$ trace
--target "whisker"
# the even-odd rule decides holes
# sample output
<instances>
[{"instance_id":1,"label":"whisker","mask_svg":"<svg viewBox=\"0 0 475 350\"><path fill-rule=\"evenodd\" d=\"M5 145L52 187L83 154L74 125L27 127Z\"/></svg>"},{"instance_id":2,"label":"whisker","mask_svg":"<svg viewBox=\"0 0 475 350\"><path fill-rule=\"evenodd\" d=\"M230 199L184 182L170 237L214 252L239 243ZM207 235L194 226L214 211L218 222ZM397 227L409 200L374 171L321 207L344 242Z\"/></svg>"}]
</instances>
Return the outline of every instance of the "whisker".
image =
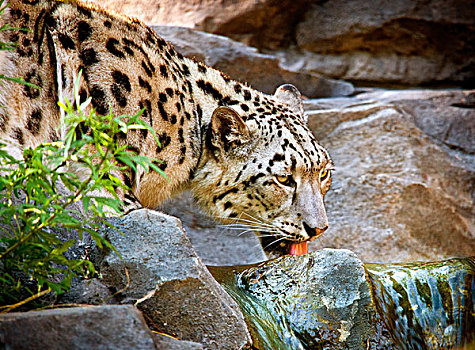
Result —
<instances>
[{"instance_id":1,"label":"whisker","mask_svg":"<svg viewBox=\"0 0 475 350\"><path fill-rule=\"evenodd\" d=\"M254 230L250 229L246 230L245 230L241 232L237 235L238 237L250 232L254 232Z\"/></svg>"},{"instance_id":2,"label":"whisker","mask_svg":"<svg viewBox=\"0 0 475 350\"><path fill-rule=\"evenodd\" d=\"M274 241L267 245L263 248L264 250L271 246L272 245L281 241L285 240L286 239L285 235L284 237L282 237Z\"/></svg>"},{"instance_id":3,"label":"whisker","mask_svg":"<svg viewBox=\"0 0 475 350\"><path fill-rule=\"evenodd\" d=\"M252 224L257 224L270 227L274 227L275 226L261 221L256 221L248 220L240 218L233 218L234 221L236 221L236 224L242 223L243 224L251 223Z\"/></svg>"},{"instance_id":4,"label":"whisker","mask_svg":"<svg viewBox=\"0 0 475 350\"><path fill-rule=\"evenodd\" d=\"M217 227L221 227L230 230L252 229L257 230L265 230L263 231L272 230L277 230L277 228L273 227L266 227L255 225L221 225Z\"/></svg>"},{"instance_id":5,"label":"whisker","mask_svg":"<svg viewBox=\"0 0 475 350\"><path fill-rule=\"evenodd\" d=\"M261 218L257 218L246 212L242 212L239 217L233 218L234 223L228 224L217 225L218 227L222 227L229 230L243 230L237 235L240 236L253 230L257 237L263 238L268 237L280 237L266 246L266 248L273 244L281 241L286 239L288 237L280 229L273 224L268 222ZM225 219L230 220L231 218L221 216ZM242 216L246 216L246 219L242 218Z\"/></svg>"},{"instance_id":6,"label":"whisker","mask_svg":"<svg viewBox=\"0 0 475 350\"><path fill-rule=\"evenodd\" d=\"M281 236L285 238L286 237L281 234L268 234L266 235L257 235L255 236L263 238L268 237L277 237Z\"/></svg>"},{"instance_id":7,"label":"whisker","mask_svg":"<svg viewBox=\"0 0 475 350\"><path fill-rule=\"evenodd\" d=\"M261 218L257 218L248 213L244 212L243 212L239 215L241 215L240 217L232 218L221 216L217 217L223 219L233 220L236 222L250 223L271 226L273 227L274 225L272 223L268 222ZM245 219L241 217L243 215L246 215L248 218L249 219ZM253 220L248 220L251 219Z\"/></svg>"},{"instance_id":8,"label":"whisker","mask_svg":"<svg viewBox=\"0 0 475 350\"><path fill-rule=\"evenodd\" d=\"M271 225L274 225L271 223L266 221L265 219L261 218L257 218L248 213L244 212L242 213L248 216L248 217L257 221L263 223Z\"/></svg>"},{"instance_id":9,"label":"whisker","mask_svg":"<svg viewBox=\"0 0 475 350\"><path fill-rule=\"evenodd\" d=\"M270 232L265 232L270 234L259 234L252 230L247 230L238 234L239 237L245 233L250 232L254 232L254 234L258 237L264 238L265 237L277 237L282 235L281 233L274 231L276 233Z\"/></svg>"},{"instance_id":10,"label":"whisker","mask_svg":"<svg viewBox=\"0 0 475 350\"><path fill-rule=\"evenodd\" d=\"M273 236L279 236L283 235L282 232L276 229L271 230L269 229L256 228L250 227L246 227L248 228L229 228L229 230L243 230L243 232L253 232L257 235L259 236L259 233L272 233Z\"/></svg>"}]
</instances>

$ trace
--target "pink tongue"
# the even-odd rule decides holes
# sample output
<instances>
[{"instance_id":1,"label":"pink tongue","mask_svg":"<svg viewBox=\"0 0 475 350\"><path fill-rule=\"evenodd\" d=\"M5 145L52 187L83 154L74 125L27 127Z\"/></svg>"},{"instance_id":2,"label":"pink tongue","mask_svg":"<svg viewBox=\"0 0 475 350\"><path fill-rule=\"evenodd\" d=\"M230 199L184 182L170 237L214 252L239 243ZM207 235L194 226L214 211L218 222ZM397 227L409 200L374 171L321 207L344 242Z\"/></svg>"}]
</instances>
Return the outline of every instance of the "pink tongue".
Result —
<instances>
[{"instance_id":1,"label":"pink tongue","mask_svg":"<svg viewBox=\"0 0 475 350\"><path fill-rule=\"evenodd\" d=\"M293 255L300 255L307 254L308 252L308 243L306 242L303 242L299 243L292 243L290 247L290 254Z\"/></svg>"}]
</instances>

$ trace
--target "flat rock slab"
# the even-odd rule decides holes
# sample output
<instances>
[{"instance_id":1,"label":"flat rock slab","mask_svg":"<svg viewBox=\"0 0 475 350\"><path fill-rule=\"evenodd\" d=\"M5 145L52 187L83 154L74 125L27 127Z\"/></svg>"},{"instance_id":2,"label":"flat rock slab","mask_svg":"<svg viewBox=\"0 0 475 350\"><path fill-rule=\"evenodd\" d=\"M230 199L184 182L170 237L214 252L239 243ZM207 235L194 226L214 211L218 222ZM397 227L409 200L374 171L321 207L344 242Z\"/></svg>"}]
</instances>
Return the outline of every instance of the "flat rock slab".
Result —
<instances>
[{"instance_id":1,"label":"flat rock slab","mask_svg":"<svg viewBox=\"0 0 475 350\"><path fill-rule=\"evenodd\" d=\"M164 333L173 335L180 339L202 343L205 349L236 349L245 348L250 342L250 337L238 306L214 279L194 251L178 219L155 211L142 209L132 212L123 218L111 220L120 232L113 230L108 231L106 236L122 256L122 261L115 253L110 253L103 259L100 269L103 276L102 282L112 289L119 291L115 296L115 301L123 304L133 303L141 310L152 327Z\"/></svg>"},{"instance_id":2,"label":"flat rock slab","mask_svg":"<svg viewBox=\"0 0 475 350\"><path fill-rule=\"evenodd\" d=\"M139 310L131 305L108 305L102 306L81 307L5 314L0 316L0 348L4 349L27 350L82 350L99 349L128 350L132 349L136 350L165 349L161 347L155 347L153 336Z\"/></svg>"}]
</instances>

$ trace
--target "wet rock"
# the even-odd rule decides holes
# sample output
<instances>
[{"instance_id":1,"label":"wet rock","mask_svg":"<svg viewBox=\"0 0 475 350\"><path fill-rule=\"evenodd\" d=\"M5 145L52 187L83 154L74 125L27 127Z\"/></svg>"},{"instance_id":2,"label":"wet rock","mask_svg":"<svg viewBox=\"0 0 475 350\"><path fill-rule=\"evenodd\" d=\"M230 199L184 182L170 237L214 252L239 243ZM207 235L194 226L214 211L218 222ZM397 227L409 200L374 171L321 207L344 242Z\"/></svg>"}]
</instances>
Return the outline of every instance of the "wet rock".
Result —
<instances>
[{"instance_id":1,"label":"wet rock","mask_svg":"<svg viewBox=\"0 0 475 350\"><path fill-rule=\"evenodd\" d=\"M187 28L164 26L154 26L154 30L161 36L174 45L177 50L185 56L192 57L208 65L224 72L234 79L249 83L253 88L271 95L279 85L286 83L290 83L295 85L303 95L310 97L349 96L354 90L350 83L327 78L315 73L303 73L296 70L281 67L279 59L272 55L259 53L256 49L222 36L191 30Z\"/></svg>"},{"instance_id":2,"label":"wet rock","mask_svg":"<svg viewBox=\"0 0 475 350\"><path fill-rule=\"evenodd\" d=\"M301 256L287 256L251 266L227 267L215 267L211 269L213 274L241 306L251 331L256 349L397 349L435 349L472 348L475 340L474 298L475 278L474 257L447 260L443 261L399 264L363 264L352 251L325 249L320 251Z\"/></svg>"},{"instance_id":3,"label":"wet rock","mask_svg":"<svg viewBox=\"0 0 475 350\"><path fill-rule=\"evenodd\" d=\"M122 260L112 253L108 254L102 262L100 269L103 276L103 282L111 289L116 290L115 301L123 304L133 303L141 310L152 327L162 332L174 335L179 339L190 340L203 344L205 349L232 349L245 348L251 341L241 313L238 307L213 278L197 256L184 232L179 219L157 212L143 209L132 212L123 218L111 220L120 232L113 230L107 232L107 237L123 258Z\"/></svg>"},{"instance_id":4,"label":"wet rock","mask_svg":"<svg viewBox=\"0 0 475 350\"><path fill-rule=\"evenodd\" d=\"M469 256L475 251L475 156L472 151L475 122L475 113L473 109L457 107L466 104L470 91L376 91L349 98L310 100L306 105L309 116L309 125L317 137L328 149L336 164L332 188L326 196L326 203L329 220L329 229L321 238L311 245L315 248L326 247L351 249L365 261L381 262L443 259L454 256Z\"/></svg>"},{"instance_id":5,"label":"wet rock","mask_svg":"<svg viewBox=\"0 0 475 350\"><path fill-rule=\"evenodd\" d=\"M372 349L394 349L387 333L377 334L382 328L378 321L377 313L372 303L370 288L367 282L363 263L351 251L326 249L321 251L301 256L287 256L263 263L243 270L235 278L231 278L218 268L211 270L239 303L244 310L253 333L256 349L366 349L369 343Z\"/></svg>"},{"instance_id":6,"label":"wet rock","mask_svg":"<svg viewBox=\"0 0 475 350\"><path fill-rule=\"evenodd\" d=\"M438 349L472 349L475 344L475 257L470 257L441 261L400 264L365 264L369 283L373 292L373 301L383 322L400 349L413 349L417 348Z\"/></svg>"},{"instance_id":7,"label":"wet rock","mask_svg":"<svg viewBox=\"0 0 475 350\"><path fill-rule=\"evenodd\" d=\"M4 349L27 350L43 349L58 350L88 350L92 348L101 349L128 349L146 350L155 349L152 333L148 328L141 313L134 307L130 305L107 305L109 306L83 307L14 313L0 315L0 344Z\"/></svg>"},{"instance_id":8,"label":"wet rock","mask_svg":"<svg viewBox=\"0 0 475 350\"><path fill-rule=\"evenodd\" d=\"M257 263L267 259L260 243L258 239L254 233L247 230L237 231L227 229L221 226L201 210L193 200L190 193L185 193L176 197L160 207L160 211L179 218L181 221L188 237L202 262L207 265L223 265L225 266Z\"/></svg>"}]
</instances>

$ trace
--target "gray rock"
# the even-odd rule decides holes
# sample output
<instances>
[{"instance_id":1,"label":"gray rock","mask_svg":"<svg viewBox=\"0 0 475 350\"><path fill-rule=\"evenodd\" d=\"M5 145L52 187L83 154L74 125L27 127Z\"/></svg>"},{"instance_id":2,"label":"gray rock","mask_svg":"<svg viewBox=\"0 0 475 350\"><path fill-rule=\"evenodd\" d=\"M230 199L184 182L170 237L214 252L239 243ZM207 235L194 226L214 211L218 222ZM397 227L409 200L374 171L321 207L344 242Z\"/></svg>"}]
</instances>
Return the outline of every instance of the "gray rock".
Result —
<instances>
[{"instance_id":1,"label":"gray rock","mask_svg":"<svg viewBox=\"0 0 475 350\"><path fill-rule=\"evenodd\" d=\"M296 27L296 45L305 55L291 55L287 57L289 67L298 65L302 69L341 79L366 83L407 84L413 85L438 82L469 84L474 77L475 28L473 4L457 0L403 1L378 0L370 2L338 0L333 1L313 3L306 13L304 18Z\"/></svg>"},{"instance_id":2,"label":"gray rock","mask_svg":"<svg viewBox=\"0 0 475 350\"><path fill-rule=\"evenodd\" d=\"M175 46L178 51L184 55L195 59L224 72L234 79L249 83L252 87L265 93L272 94L278 86L287 83L295 85L304 96L312 97L346 96L354 92L354 88L350 83L326 78L319 74L311 73L285 68L280 65L279 59L272 55L259 53L256 49L222 36L192 30L187 28L166 26L157 26L153 28L157 33Z\"/></svg>"},{"instance_id":3,"label":"gray rock","mask_svg":"<svg viewBox=\"0 0 475 350\"><path fill-rule=\"evenodd\" d=\"M83 304L96 305L107 304L107 301L111 299L112 295L109 290L98 278L94 278L87 280L83 279L73 278L70 291L67 292L59 296L58 301L59 304Z\"/></svg>"},{"instance_id":4,"label":"gray rock","mask_svg":"<svg viewBox=\"0 0 475 350\"><path fill-rule=\"evenodd\" d=\"M201 210L193 200L190 193L185 193L169 201L160 207L160 211L179 218L182 222L188 236L196 252L204 264L217 266L222 265L239 265L256 263L267 259L260 243L254 232L243 232L227 229L218 224Z\"/></svg>"},{"instance_id":5,"label":"gray rock","mask_svg":"<svg viewBox=\"0 0 475 350\"><path fill-rule=\"evenodd\" d=\"M189 340L204 344L205 349L234 349L245 348L250 342L250 337L239 308L214 279L196 254L186 236L178 219L155 211L141 209L130 213L123 218L112 220L120 232L113 230L107 232L107 236L123 258L122 260L112 253L105 257L100 268L104 283L119 292L114 296L116 301L122 303L133 303L143 312L152 326L163 332L176 335L178 339Z\"/></svg>"},{"instance_id":6,"label":"gray rock","mask_svg":"<svg viewBox=\"0 0 475 350\"><path fill-rule=\"evenodd\" d=\"M329 217L329 229L321 238L311 244L313 248L329 247L351 249L365 261L381 262L443 259L454 256L469 256L475 251L475 199L473 195L475 187L475 156L472 152L475 117L473 109L455 107L465 103L470 92L452 91L376 91L349 98L310 100L306 105L309 116L309 125L319 140L327 147L336 165L333 184L326 197L326 204Z\"/></svg>"},{"instance_id":7,"label":"gray rock","mask_svg":"<svg viewBox=\"0 0 475 350\"><path fill-rule=\"evenodd\" d=\"M179 340L166 335L154 333L153 335L155 346L157 350L201 350L204 348L202 344L196 343L195 342Z\"/></svg>"},{"instance_id":8,"label":"gray rock","mask_svg":"<svg viewBox=\"0 0 475 350\"><path fill-rule=\"evenodd\" d=\"M152 334L148 328L140 312L134 307L130 305L119 306L113 305L108 306L84 307L15 313L0 315L0 345L1 349L30 350L46 349L50 350L111 349L115 350L124 349L150 350L155 348Z\"/></svg>"}]
</instances>

